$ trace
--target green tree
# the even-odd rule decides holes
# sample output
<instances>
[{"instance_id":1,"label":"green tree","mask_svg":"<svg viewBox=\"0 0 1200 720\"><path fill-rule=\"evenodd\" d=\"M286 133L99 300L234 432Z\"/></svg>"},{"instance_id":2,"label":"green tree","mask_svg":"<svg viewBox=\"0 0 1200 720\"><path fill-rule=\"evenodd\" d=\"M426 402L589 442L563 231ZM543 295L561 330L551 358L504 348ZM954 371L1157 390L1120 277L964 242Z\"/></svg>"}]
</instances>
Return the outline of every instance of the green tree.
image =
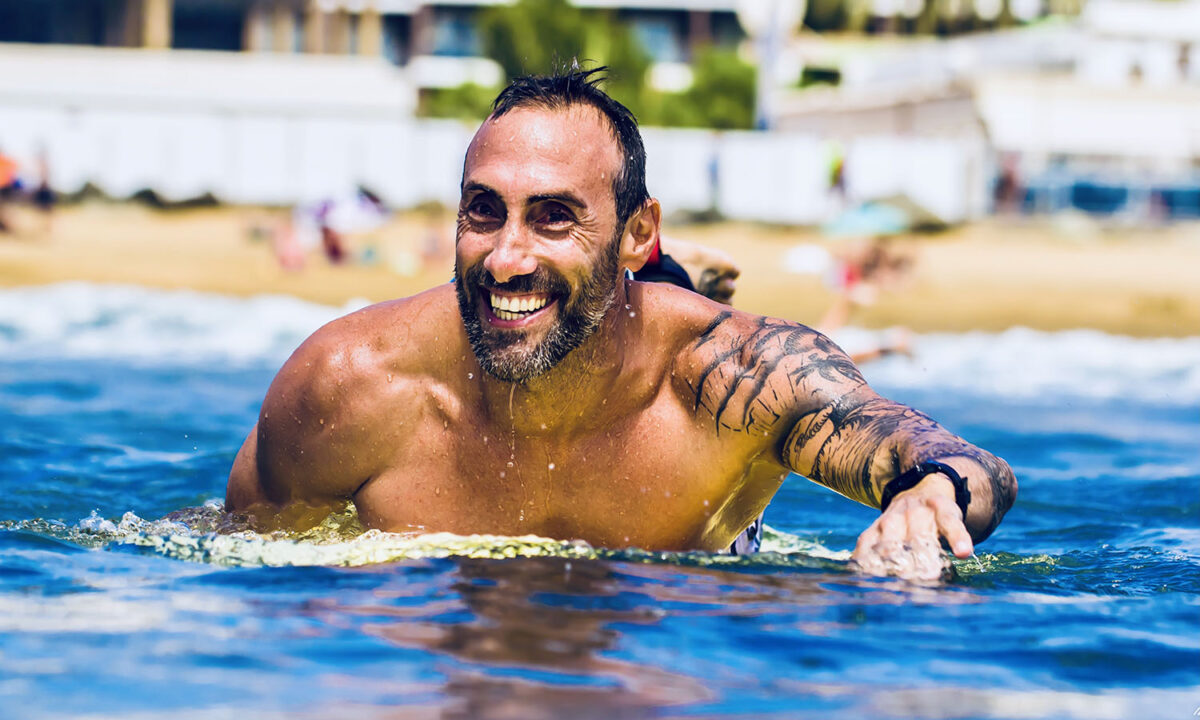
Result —
<instances>
[{"instance_id":1,"label":"green tree","mask_svg":"<svg viewBox=\"0 0 1200 720\"><path fill-rule=\"evenodd\" d=\"M682 95L695 120L685 124L722 129L747 129L753 127L756 90L756 72L754 67L741 59L735 51L709 47L700 52L693 66L694 85Z\"/></svg>"},{"instance_id":2,"label":"green tree","mask_svg":"<svg viewBox=\"0 0 1200 720\"><path fill-rule=\"evenodd\" d=\"M711 47L700 51L694 61L694 86L684 93L661 93L646 83L652 57L640 44L629 26L612 11L579 9L563 0L520 0L514 4L488 7L480 14L480 35L485 54L500 64L508 80L523 74L548 74L578 63L583 67L608 66L606 92L630 109L643 125L702 127L733 129L752 127L755 92L753 67L740 60L735 52ZM483 119L490 108L487 102L497 89L470 87L427 92L422 102L423 115Z\"/></svg>"},{"instance_id":3,"label":"green tree","mask_svg":"<svg viewBox=\"0 0 1200 720\"><path fill-rule=\"evenodd\" d=\"M521 0L513 5L489 7L481 13L479 29L485 54L500 64L509 79L525 74L546 74L579 57L586 46L588 30L584 12L563 0Z\"/></svg>"}]
</instances>

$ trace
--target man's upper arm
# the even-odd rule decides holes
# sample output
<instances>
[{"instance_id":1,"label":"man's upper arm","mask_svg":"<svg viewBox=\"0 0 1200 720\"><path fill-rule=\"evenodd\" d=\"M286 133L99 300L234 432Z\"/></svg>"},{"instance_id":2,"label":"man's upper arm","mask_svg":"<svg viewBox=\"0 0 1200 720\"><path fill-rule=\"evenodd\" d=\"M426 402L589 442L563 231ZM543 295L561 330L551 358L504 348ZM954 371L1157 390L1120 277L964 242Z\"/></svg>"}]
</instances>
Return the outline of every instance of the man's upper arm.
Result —
<instances>
[{"instance_id":1,"label":"man's upper arm","mask_svg":"<svg viewBox=\"0 0 1200 720\"><path fill-rule=\"evenodd\" d=\"M229 512L244 512L254 507L273 505L262 484L257 467L257 436L258 426L256 422L236 456L231 469L227 485L225 505Z\"/></svg>"},{"instance_id":2,"label":"man's upper arm","mask_svg":"<svg viewBox=\"0 0 1200 720\"><path fill-rule=\"evenodd\" d=\"M259 419L235 459L227 485L226 504L228 511L248 513L268 525L303 526L319 522L333 509L352 497L355 490L370 476L364 464L369 455L355 452L357 436L351 423L341 421L346 410L356 405L350 399L357 389L353 380L347 381L346 367L331 367L339 356L336 348L314 337L302 345L276 376L264 400Z\"/></svg>"},{"instance_id":3,"label":"man's upper arm","mask_svg":"<svg viewBox=\"0 0 1200 720\"><path fill-rule=\"evenodd\" d=\"M689 396L694 399L694 412L711 417L716 434L738 433L766 444L778 455L778 448L797 421L826 407L829 398L849 395L866 386L856 367L829 339L808 327L793 322L754 316L727 310L716 314L693 342L688 355L690 365L684 375Z\"/></svg>"}]
</instances>

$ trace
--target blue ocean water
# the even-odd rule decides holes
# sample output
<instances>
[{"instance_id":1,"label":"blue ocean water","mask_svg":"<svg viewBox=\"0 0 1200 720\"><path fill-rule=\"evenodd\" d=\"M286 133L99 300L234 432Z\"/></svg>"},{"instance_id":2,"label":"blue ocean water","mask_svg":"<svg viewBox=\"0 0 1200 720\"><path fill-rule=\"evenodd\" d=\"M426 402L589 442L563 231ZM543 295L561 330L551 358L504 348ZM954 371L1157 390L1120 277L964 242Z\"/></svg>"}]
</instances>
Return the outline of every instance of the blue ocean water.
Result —
<instances>
[{"instance_id":1,"label":"blue ocean water","mask_svg":"<svg viewBox=\"0 0 1200 720\"><path fill-rule=\"evenodd\" d=\"M797 477L786 483L767 513L773 552L727 563L703 554L594 553L575 547L504 559L407 550L384 536L324 542L229 538L163 516L222 498L227 470L277 366L306 333L345 310L268 297L247 300L119 287L66 285L0 292L0 601L0 717L373 718L1166 718L1191 716L1200 698L1200 340L1136 340L1083 332L922 336L914 360L899 358L864 369L881 392L921 408L960 434L1010 460L1021 481L1019 503L975 558L957 563L958 578L939 585L860 577L845 567L850 547L876 514Z\"/></svg>"}]
</instances>

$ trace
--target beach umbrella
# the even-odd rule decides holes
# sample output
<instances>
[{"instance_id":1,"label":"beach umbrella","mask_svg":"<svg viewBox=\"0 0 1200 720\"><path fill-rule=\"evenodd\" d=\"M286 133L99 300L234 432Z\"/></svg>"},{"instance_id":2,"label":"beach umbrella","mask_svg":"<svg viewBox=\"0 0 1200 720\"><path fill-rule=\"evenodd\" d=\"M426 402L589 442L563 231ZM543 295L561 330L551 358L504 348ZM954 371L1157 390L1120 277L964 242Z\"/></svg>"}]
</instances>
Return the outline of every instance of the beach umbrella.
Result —
<instances>
[{"instance_id":1,"label":"beach umbrella","mask_svg":"<svg viewBox=\"0 0 1200 720\"><path fill-rule=\"evenodd\" d=\"M936 232L944 229L949 225L945 220L904 194L899 194L864 202L842 213L822 226L821 230L824 235L835 238L884 236L914 232Z\"/></svg>"},{"instance_id":2,"label":"beach umbrella","mask_svg":"<svg viewBox=\"0 0 1200 720\"><path fill-rule=\"evenodd\" d=\"M822 226L821 230L824 235L837 238L852 237L867 237L899 234L911 229L910 216L899 208L886 204L874 202L866 202L844 212Z\"/></svg>"}]
</instances>

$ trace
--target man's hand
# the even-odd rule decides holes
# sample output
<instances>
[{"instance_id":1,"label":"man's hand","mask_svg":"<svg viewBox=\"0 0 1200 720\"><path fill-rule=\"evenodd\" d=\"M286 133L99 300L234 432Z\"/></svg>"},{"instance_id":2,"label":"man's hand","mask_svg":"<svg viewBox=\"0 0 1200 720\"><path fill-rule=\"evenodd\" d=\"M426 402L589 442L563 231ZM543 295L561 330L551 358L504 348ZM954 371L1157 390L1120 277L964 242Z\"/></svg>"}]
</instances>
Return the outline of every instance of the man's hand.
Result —
<instances>
[{"instance_id":1,"label":"man's hand","mask_svg":"<svg viewBox=\"0 0 1200 720\"><path fill-rule=\"evenodd\" d=\"M927 477L915 487L897 495L887 509L859 538L852 556L852 562L864 573L875 575L890 575L913 579L938 579L948 567L949 560L943 556L939 540L944 537L956 557L967 558L973 551L973 542L964 524L962 514L955 502L953 483L943 475L935 474Z\"/></svg>"}]
</instances>

